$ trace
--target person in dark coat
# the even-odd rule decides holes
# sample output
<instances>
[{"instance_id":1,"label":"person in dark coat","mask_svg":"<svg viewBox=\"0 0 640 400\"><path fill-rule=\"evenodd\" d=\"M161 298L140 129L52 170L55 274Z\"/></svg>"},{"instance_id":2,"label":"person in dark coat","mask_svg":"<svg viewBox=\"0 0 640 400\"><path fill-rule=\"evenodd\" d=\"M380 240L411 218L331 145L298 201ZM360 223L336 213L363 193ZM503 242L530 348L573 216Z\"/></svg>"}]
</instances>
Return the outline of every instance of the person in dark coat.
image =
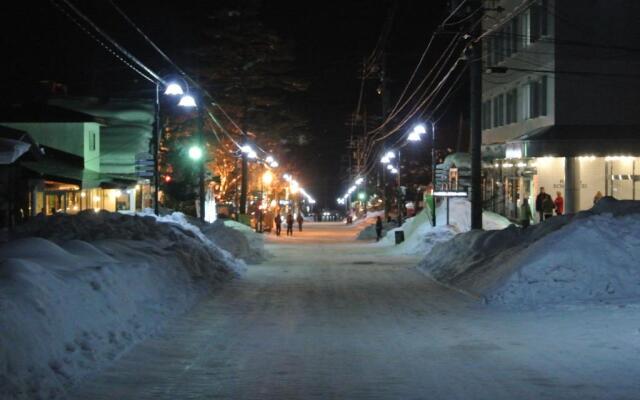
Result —
<instances>
[{"instance_id":1,"label":"person in dark coat","mask_svg":"<svg viewBox=\"0 0 640 400\"><path fill-rule=\"evenodd\" d=\"M552 215L553 209L553 200L552 200L550 195L545 192L545 188L541 186L540 191L540 192L536 197L535 206L536 212L538 212L539 217L539 221L542 222L545 218L545 213L543 207L543 206L545 199L547 199L551 202L552 206L551 213Z\"/></svg>"},{"instance_id":2,"label":"person in dark coat","mask_svg":"<svg viewBox=\"0 0 640 400\"><path fill-rule=\"evenodd\" d=\"M293 229L294 219L292 214L290 213L289 212L286 218L287 228L287 236L293 236Z\"/></svg>"},{"instance_id":3,"label":"person in dark coat","mask_svg":"<svg viewBox=\"0 0 640 400\"><path fill-rule=\"evenodd\" d=\"M542 204L542 211L544 216L544 220L546 220L552 217L553 215L554 210L555 206L553 201L550 195L547 194L544 198Z\"/></svg>"},{"instance_id":4,"label":"person in dark coat","mask_svg":"<svg viewBox=\"0 0 640 400\"><path fill-rule=\"evenodd\" d=\"M280 214L278 213L275 218L274 220L276 227L276 235L279 236L280 236L281 232L282 218Z\"/></svg>"},{"instance_id":5,"label":"person in dark coat","mask_svg":"<svg viewBox=\"0 0 640 400\"><path fill-rule=\"evenodd\" d=\"M380 216L378 216L376 220L376 227L375 225L376 233L376 241L379 241L382 237L383 224L382 220Z\"/></svg>"},{"instance_id":6,"label":"person in dark coat","mask_svg":"<svg viewBox=\"0 0 640 400\"><path fill-rule=\"evenodd\" d=\"M299 230L301 233L302 231L302 227L304 220L303 216L299 213L296 220L298 224Z\"/></svg>"}]
</instances>

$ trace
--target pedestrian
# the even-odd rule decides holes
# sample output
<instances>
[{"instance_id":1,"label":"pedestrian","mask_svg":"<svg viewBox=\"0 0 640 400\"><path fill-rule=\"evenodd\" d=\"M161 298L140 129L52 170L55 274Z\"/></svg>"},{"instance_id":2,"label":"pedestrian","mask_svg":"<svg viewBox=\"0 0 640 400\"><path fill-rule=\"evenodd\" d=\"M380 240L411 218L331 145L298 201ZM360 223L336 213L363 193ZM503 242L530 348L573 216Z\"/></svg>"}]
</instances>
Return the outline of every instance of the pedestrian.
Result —
<instances>
[{"instance_id":1,"label":"pedestrian","mask_svg":"<svg viewBox=\"0 0 640 400\"><path fill-rule=\"evenodd\" d=\"M376 241L380 241L380 240L382 237L383 224L382 219L379 215L376 220L376 227L375 225L376 233Z\"/></svg>"},{"instance_id":2,"label":"pedestrian","mask_svg":"<svg viewBox=\"0 0 640 400\"><path fill-rule=\"evenodd\" d=\"M555 207L554 203L550 195L548 194L547 193L543 200L542 205L542 211L544 216L544 220L546 220L552 217Z\"/></svg>"},{"instance_id":3,"label":"pedestrian","mask_svg":"<svg viewBox=\"0 0 640 400\"><path fill-rule=\"evenodd\" d=\"M529 203L529 198L526 194L523 199L523 200L520 211L520 219L521 225L523 228L527 228L529 226L532 219L532 212Z\"/></svg>"},{"instance_id":4,"label":"pedestrian","mask_svg":"<svg viewBox=\"0 0 640 400\"><path fill-rule=\"evenodd\" d=\"M304 220L304 219L301 213L298 213L297 219L296 220L298 224L299 230L299 232L302 232L302 227Z\"/></svg>"},{"instance_id":5,"label":"pedestrian","mask_svg":"<svg viewBox=\"0 0 640 400\"><path fill-rule=\"evenodd\" d=\"M286 218L287 228L287 236L293 236L293 226L294 220L293 215L289 212Z\"/></svg>"},{"instance_id":6,"label":"pedestrian","mask_svg":"<svg viewBox=\"0 0 640 400\"><path fill-rule=\"evenodd\" d=\"M554 201L556 215L562 215L564 210L564 200L561 194L561 192L557 191L556 194L556 198Z\"/></svg>"},{"instance_id":7,"label":"pedestrian","mask_svg":"<svg viewBox=\"0 0 640 400\"><path fill-rule=\"evenodd\" d=\"M603 195L601 191L597 191L597 192L594 197L593 202L594 205L603 198Z\"/></svg>"},{"instance_id":8,"label":"pedestrian","mask_svg":"<svg viewBox=\"0 0 640 400\"><path fill-rule=\"evenodd\" d=\"M544 200L548 198L551 202L553 205L553 201L551 200L551 196L545 192L545 188L544 187L540 187L540 193L536 196L535 207L537 214L538 212L539 218L539 222L542 222L544 219L544 213L543 206Z\"/></svg>"},{"instance_id":9,"label":"pedestrian","mask_svg":"<svg viewBox=\"0 0 640 400\"><path fill-rule=\"evenodd\" d=\"M281 232L282 218L279 211L274 220L276 227L276 235L279 236L280 236Z\"/></svg>"}]
</instances>

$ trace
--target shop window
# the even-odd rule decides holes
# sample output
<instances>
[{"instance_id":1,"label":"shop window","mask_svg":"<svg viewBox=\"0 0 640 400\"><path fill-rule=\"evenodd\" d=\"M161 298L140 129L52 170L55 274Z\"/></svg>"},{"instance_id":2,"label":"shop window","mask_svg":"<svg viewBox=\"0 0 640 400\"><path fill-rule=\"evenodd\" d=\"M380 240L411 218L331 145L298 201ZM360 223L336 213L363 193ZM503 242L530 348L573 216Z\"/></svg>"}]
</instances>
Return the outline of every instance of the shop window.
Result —
<instances>
[{"instance_id":1,"label":"shop window","mask_svg":"<svg viewBox=\"0 0 640 400\"><path fill-rule=\"evenodd\" d=\"M530 118L530 84L525 85L521 86L518 92L519 104L520 120L525 120Z\"/></svg>"},{"instance_id":2,"label":"shop window","mask_svg":"<svg viewBox=\"0 0 640 400\"><path fill-rule=\"evenodd\" d=\"M521 38L519 34L519 22L517 17L512 19L511 24L511 48L513 53L514 53L518 52L521 48L520 44L520 40Z\"/></svg>"},{"instance_id":3,"label":"shop window","mask_svg":"<svg viewBox=\"0 0 640 400\"><path fill-rule=\"evenodd\" d=\"M506 123L509 124L517 122L517 88L510 90L506 95Z\"/></svg>"},{"instance_id":4,"label":"shop window","mask_svg":"<svg viewBox=\"0 0 640 400\"><path fill-rule=\"evenodd\" d=\"M485 101L482 106L482 123L483 129L489 129L492 127L491 118L491 101L489 100L490 101Z\"/></svg>"},{"instance_id":5,"label":"shop window","mask_svg":"<svg viewBox=\"0 0 640 400\"><path fill-rule=\"evenodd\" d=\"M94 132L90 132L89 135L89 150L91 151L95 151L96 149L96 133Z\"/></svg>"},{"instance_id":6,"label":"shop window","mask_svg":"<svg viewBox=\"0 0 640 400\"><path fill-rule=\"evenodd\" d=\"M534 118L547 115L547 76L542 76L539 80L531 82L529 85L529 92L530 98L529 102L530 114L529 112L530 118Z\"/></svg>"}]
</instances>

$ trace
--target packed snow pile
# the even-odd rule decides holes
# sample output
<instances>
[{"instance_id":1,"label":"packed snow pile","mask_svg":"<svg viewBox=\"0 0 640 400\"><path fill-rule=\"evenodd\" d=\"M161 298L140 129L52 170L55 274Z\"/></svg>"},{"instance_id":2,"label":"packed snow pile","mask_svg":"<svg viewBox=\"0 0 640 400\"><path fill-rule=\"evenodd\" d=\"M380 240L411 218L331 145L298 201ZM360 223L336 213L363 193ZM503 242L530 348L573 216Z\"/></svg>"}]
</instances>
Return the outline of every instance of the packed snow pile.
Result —
<instances>
[{"instance_id":1,"label":"packed snow pile","mask_svg":"<svg viewBox=\"0 0 640 400\"><path fill-rule=\"evenodd\" d=\"M244 264L180 222L160 222L154 217L142 217L103 212L84 212L76 216L60 215L35 220L21 227L12 240L0 246L0 399L56 398L63 395L66 388L83 375L103 367L135 344L155 331L172 316L184 312L202 295L219 282L231 278Z\"/></svg>"},{"instance_id":2,"label":"packed snow pile","mask_svg":"<svg viewBox=\"0 0 640 400\"><path fill-rule=\"evenodd\" d=\"M264 236L257 233L245 225L231 220L226 220L218 219L212 224L208 224L201 227L201 230L204 235L219 246L230 252L234 256L252 264L264 261L267 255L264 248Z\"/></svg>"},{"instance_id":3,"label":"packed snow pile","mask_svg":"<svg viewBox=\"0 0 640 400\"><path fill-rule=\"evenodd\" d=\"M405 241L391 249L392 253L409 255L428 254L435 244L450 240L457 234L470 230L470 203L467 199L453 198L449 204L449 225L446 225L446 201L437 205L436 212L437 225L434 229L427 209L423 210L414 217L407 219L402 227L389 230L381 241L381 245L390 245L395 243L395 232L400 229L404 230ZM507 218L491 212L483 211L483 226L485 230L502 230L511 224Z\"/></svg>"},{"instance_id":4,"label":"packed snow pile","mask_svg":"<svg viewBox=\"0 0 640 400\"><path fill-rule=\"evenodd\" d=\"M500 231L473 231L458 235L448 242L436 245L428 256L421 261L419 268L441 283L484 298L490 303L521 307L534 307L547 304L569 304L589 302L640 300L640 202L626 201L617 201L611 198L604 198L593 209L573 215L554 217L542 223L524 229L512 226Z\"/></svg>"}]
</instances>

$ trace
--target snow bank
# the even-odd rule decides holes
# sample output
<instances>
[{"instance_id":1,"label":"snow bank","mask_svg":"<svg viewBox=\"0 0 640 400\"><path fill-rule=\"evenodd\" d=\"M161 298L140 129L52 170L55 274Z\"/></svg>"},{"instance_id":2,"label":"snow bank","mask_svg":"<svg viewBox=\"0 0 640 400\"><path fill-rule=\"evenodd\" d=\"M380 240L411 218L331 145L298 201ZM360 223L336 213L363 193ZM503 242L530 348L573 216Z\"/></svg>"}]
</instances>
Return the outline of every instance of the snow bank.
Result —
<instances>
[{"instance_id":1,"label":"snow bank","mask_svg":"<svg viewBox=\"0 0 640 400\"><path fill-rule=\"evenodd\" d=\"M394 247L391 252L395 254L416 255L429 253L436 244L450 240L459 233L470 230L470 203L467 199L452 198L450 202L450 212L449 225L445 225L446 221L446 202L439 203L436 210L437 227L433 227L427 209L423 210L414 217L407 219L401 228L396 228L388 230L380 245L391 245L395 243L395 231L403 229L406 241ZM509 220L495 213L483 211L483 226L485 230L502 230L511 224Z\"/></svg>"},{"instance_id":2,"label":"snow bank","mask_svg":"<svg viewBox=\"0 0 640 400\"><path fill-rule=\"evenodd\" d=\"M201 228L203 234L214 243L228 251L234 256L252 264L261 262L265 260L267 256L264 247L264 236L257 233L245 225L231 220L222 220L218 219L213 224L209 224Z\"/></svg>"},{"instance_id":3,"label":"snow bank","mask_svg":"<svg viewBox=\"0 0 640 400\"><path fill-rule=\"evenodd\" d=\"M172 316L185 311L213 285L233 276L244 264L180 223L160 223L153 217L142 217L103 212L85 212L75 216L61 215L37 219L21 227L12 240L0 246L0 399L56 398L63 395L67 387L82 376L105 366L136 343L154 332Z\"/></svg>"},{"instance_id":4,"label":"snow bank","mask_svg":"<svg viewBox=\"0 0 640 400\"><path fill-rule=\"evenodd\" d=\"M500 231L473 231L458 235L449 241L435 246L429 255L421 261L419 268L441 283L484 298L490 303L519 307L535 307L547 304L563 304L612 301L640 300L640 226L640 202L622 201L607 198L602 200L591 210L572 215L559 216L525 229L513 226Z\"/></svg>"},{"instance_id":5,"label":"snow bank","mask_svg":"<svg viewBox=\"0 0 640 400\"><path fill-rule=\"evenodd\" d=\"M216 246L227 252L232 256L252 264L261 262L266 258L267 254L264 248L264 237L256 232L250 227L244 224L231 220L225 220L219 219L212 223L207 223L179 212L175 212L162 216L156 217L151 209L151 216L162 222L175 224L199 237L204 242L211 243ZM150 214L140 214L145 216Z\"/></svg>"}]
</instances>

